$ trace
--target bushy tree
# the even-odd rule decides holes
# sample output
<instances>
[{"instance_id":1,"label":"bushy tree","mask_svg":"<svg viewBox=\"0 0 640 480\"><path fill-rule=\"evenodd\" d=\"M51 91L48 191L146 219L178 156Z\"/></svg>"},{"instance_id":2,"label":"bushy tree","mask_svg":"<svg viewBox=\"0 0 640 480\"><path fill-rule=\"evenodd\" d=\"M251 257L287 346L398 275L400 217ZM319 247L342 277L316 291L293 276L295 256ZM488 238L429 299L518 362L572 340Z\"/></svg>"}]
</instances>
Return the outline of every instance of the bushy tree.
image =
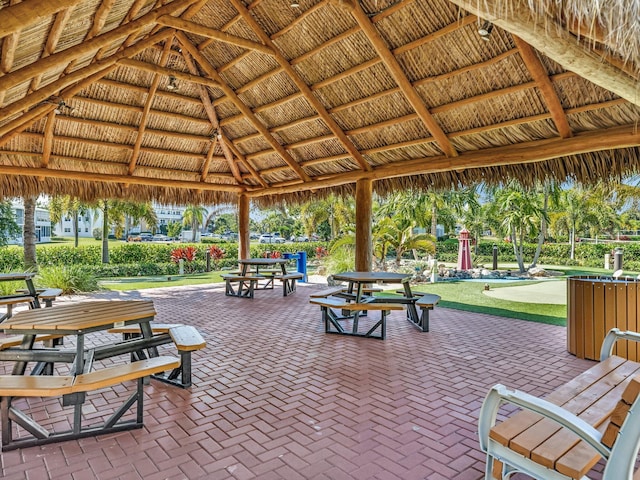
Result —
<instances>
[{"instance_id":1,"label":"bushy tree","mask_svg":"<svg viewBox=\"0 0 640 480\"><path fill-rule=\"evenodd\" d=\"M13 238L21 234L21 230L19 226L16 222L11 203L8 201L0 202L0 246L5 246L11 238Z\"/></svg>"}]
</instances>

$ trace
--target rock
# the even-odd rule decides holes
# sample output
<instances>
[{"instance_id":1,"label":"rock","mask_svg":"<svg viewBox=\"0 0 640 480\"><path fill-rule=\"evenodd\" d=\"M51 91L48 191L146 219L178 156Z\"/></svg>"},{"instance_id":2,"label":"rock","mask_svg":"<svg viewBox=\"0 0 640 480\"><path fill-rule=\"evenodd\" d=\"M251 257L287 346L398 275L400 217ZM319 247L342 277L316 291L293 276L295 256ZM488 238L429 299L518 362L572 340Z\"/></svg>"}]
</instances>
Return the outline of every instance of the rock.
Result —
<instances>
[{"instance_id":1,"label":"rock","mask_svg":"<svg viewBox=\"0 0 640 480\"><path fill-rule=\"evenodd\" d=\"M548 276L546 272L543 268L539 267L533 267L528 270L528 272L529 276L534 277L543 277Z\"/></svg>"}]
</instances>

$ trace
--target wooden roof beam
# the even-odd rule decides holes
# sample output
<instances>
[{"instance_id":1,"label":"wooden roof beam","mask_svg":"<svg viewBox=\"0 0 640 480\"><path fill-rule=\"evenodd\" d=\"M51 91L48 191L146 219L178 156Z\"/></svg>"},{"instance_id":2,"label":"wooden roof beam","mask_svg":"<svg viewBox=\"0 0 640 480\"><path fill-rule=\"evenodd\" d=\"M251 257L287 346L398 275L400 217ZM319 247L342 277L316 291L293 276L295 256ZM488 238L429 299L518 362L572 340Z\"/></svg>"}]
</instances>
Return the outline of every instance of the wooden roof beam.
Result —
<instances>
[{"instance_id":1,"label":"wooden roof beam","mask_svg":"<svg viewBox=\"0 0 640 480\"><path fill-rule=\"evenodd\" d=\"M210 98L206 88L199 86L198 92L207 115L216 133L211 144L219 143L222 149L225 159L226 159L234 179L239 183L243 181L238 167L234 161L232 153L228 147L222 131L219 124L218 117ZM198 70L194 61L187 51L183 51L182 55L192 75L198 74ZM201 180L205 181L207 177L210 164L209 157L203 166L201 174Z\"/></svg>"},{"instance_id":2,"label":"wooden roof beam","mask_svg":"<svg viewBox=\"0 0 640 480\"><path fill-rule=\"evenodd\" d=\"M362 9L358 2L348 5L346 1L342 4L346 6L359 25L374 48L382 59L389 72L414 110L420 117L427 130L433 135L442 151L449 157L456 157L458 153L453 146L440 126L435 120L414 88L409 80L404 73L397 60L393 55L376 29Z\"/></svg>"},{"instance_id":3,"label":"wooden roof beam","mask_svg":"<svg viewBox=\"0 0 640 480\"><path fill-rule=\"evenodd\" d=\"M221 192L240 193L244 191L243 187L238 186L215 183L169 179L152 178L148 177L123 175L115 175L92 172L83 172L45 168L33 168L21 166L14 166L0 165L0 173L6 175L33 177L56 178L67 180L76 180L85 181L93 183L97 182L106 183L118 183L128 185L134 184L139 185L198 190Z\"/></svg>"},{"instance_id":4,"label":"wooden roof beam","mask_svg":"<svg viewBox=\"0 0 640 480\"><path fill-rule=\"evenodd\" d=\"M274 55L273 49L265 45L240 37L235 36L179 18L166 15L161 17L157 20L159 24L174 28L178 30L187 32L216 40L243 48L258 51L270 55Z\"/></svg>"},{"instance_id":5,"label":"wooden roof beam","mask_svg":"<svg viewBox=\"0 0 640 480\"><path fill-rule=\"evenodd\" d=\"M29 26L55 14L60 11L74 6L82 0L36 0L34 1L24 1L15 5L2 9L2 23L0 26L0 38L7 36L20 31Z\"/></svg>"},{"instance_id":6,"label":"wooden roof beam","mask_svg":"<svg viewBox=\"0 0 640 480\"><path fill-rule=\"evenodd\" d=\"M248 106L244 104L236 94L233 89L226 85L216 70L188 39L181 31L177 35L183 45L195 60L199 63L207 75L215 81L221 83L220 87L225 94L246 117L257 130L262 133L269 144L279 153L282 158L301 179L305 182L311 181L311 179L300 166L280 144L276 140Z\"/></svg>"},{"instance_id":7,"label":"wooden roof beam","mask_svg":"<svg viewBox=\"0 0 640 480\"><path fill-rule=\"evenodd\" d=\"M147 122L156 91L158 88L161 78L160 74L156 73L153 79L150 87L147 93L144 107L142 115L139 121L139 126L132 154L129 162L128 173L129 175L133 175L139 155L144 137ZM160 60L160 65L163 66L167 63L173 40L172 37L165 42L163 51Z\"/></svg>"},{"instance_id":8,"label":"wooden roof beam","mask_svg":"<svg viewBox=\"0 0 640 480\"><path fill-rule=\"evenodd\" d=\"M484 0L480 3L476 0L450 0L451 2L468 11L519 37L540 52L556 62L566 69L575 73L597 85L626 99L635 105L640 106L640 98L637 81L619 69L603 61L601 57L590 52L576 41L576 37L570 33L553 25L547 26L544 19L536 18L528 7L526 2L512 2L508 9L508 16L503 17L497 12L502 12L500 0Z\"/></svg>"},{"instance_id":9,"label":"wooden roof beam","mask_svg":"<svg viewBox=\"0 0 640 480\"><path fill-rule=\"evenodd\" d=\"M43 149L41 161L41 168L47 168L49 163L52 151L53 139L54 128L56 113L55 115L55 111L51 111L47 116L44 132Z\"/></svg>"},{"instance_id":10,"label":"wooden roof beam","mask_svg":"<svg viewBox=\"0 0 640 480\"><path fill-rule=\"evenodd\" d=\"M44 49L41 56L43 58L53 54L57 47L59 40L70 17L72 9L68 8L57 13L54 21L48 34ZM38 89L42 78L42 72L33 78L29 88L29 92L32 92Z\"/></svg>"},{"instance_id":11,"label":"wooden roof beam","mask_svg":"<svg viewBox=\"0 0 640 480\"><path fill-rule=\"evenodd\" d=\"M522 143L523 144L491 148L470 152L466 152L454 158L442 156L422 158L394 163L377 168L370 172L354 171L335 175L309 184L293 183L286 186L267 189L248 190L247 194L252 198L268 195L280 195L321 188L327 188L354 183L360 179L368 178L375 180L477 168L482 168L508 165L540 162L560 157L613 149L636 147L640 146L640 133L634 124L590 132L580 133L566 139L559 137Z\"/></svg>"},{"instance_id":12,"label":"wooden roof beam","mask_svg":"<svg viewBox=\"0 0 640 480\"><path fill-rule=\"evenodd\" d=\"M169 4L152 11L133 21L94 38L41 59L0 77L0 92L34 77L45 71L65 65L74 59L96 51L105 46L111 45L130 33L156 21L158 17L183 9L200 0L175 0ZM117 60L125 56L117 57L123 52L118 52L104 61L110 61L114 56ZM15 6L30 5L33 9L33 2L27 1ZM9 9L5 8L3 12L3 23L5 12ZM38 3L46 3L39 0ZM79 71L74 71L73 74ZM155 38L154 36L148 38Z\"/></svg>"},{"instance_id":13,"label":"wooden roof beam","mask_svg":"<svg viewBox=\"0 0 640 480\"><path fill-rule=\"evenodd\" d=\"M353 157L362 169L366 171L371 170L371 167L344 132L329 114L324 106L314 94L295 69L289 62L280 52L266 33L258 24L251 14L240 0L230 0L234 7L240 14L251 29L265 45L267 45L274 51L275 59L285 71L297 87L303 94L308 103L315 109L333 134L343 146Z\"/></svg>"},{"instance_id":14,"label":"wooden roof beam","mask_svg":"<svg viewBox=\"0 0 640 480\"><path fill-rule=\"evenodd\" d=\"M118 64L124 66L142 70L161 75L168 76L173 76L177 79L201 85L209 86L215 88L219 88L219 84L207 78L167 68L157 65L128 58L124 58L118 61Z\"/></svg>"},{"instance_id":15,"label":"wooden roof beam","mask_svg":"<svg viewBox=\"0 0 640 480\"><path fill-rule=\"evenodd\" d=\"M0 55L0 74L6 74L12 69L16 49L20 33L20 29L4 37L4 41L2 43L2 49ZM19 0L11 0L9 5L13 6L17 4Z\"/></svg>"},{"instance_id":16,"label":"wooden roof beam","mask_svg":"<svg viewBox=\"0 0 640 480\"><path fill-rule=\"evenodd\" d=\"M566 138L572 136L572 131L565 114L561 103L549 77L542 63L533 48L527 43L515 35L513 35L514 42L519 50L521 57L541 92L541 93L558 131L561 137Z\"/></svg>"}]
</instances>

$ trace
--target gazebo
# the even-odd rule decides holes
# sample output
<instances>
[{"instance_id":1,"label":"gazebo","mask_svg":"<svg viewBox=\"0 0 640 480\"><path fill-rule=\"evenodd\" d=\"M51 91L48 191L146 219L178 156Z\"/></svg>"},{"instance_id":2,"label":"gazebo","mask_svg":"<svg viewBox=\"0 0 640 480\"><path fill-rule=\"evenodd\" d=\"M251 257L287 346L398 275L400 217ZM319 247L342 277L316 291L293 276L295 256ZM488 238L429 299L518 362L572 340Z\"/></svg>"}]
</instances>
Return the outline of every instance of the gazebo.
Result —
<instances>
[{"instance_id":1,"label":"gazebo","mask_svg":"<svg viewBox=\"0 0 640 480\"><path fill-rule=\"evenodd\" d=\"M623 0L601 7L589 1L537 2L533 11L525 1L471 0L251 0L173 0L165 3L142 0L7 0L0 3L0 197L63 193L82 198L123 198L174 203L236 203L240 211L240 257L248 256L249 205L299 201L333 192L357 197L357 269L370 270L371 194L405 188L453 188L472 181L496 182L513 177L528 183L548 177L584 181L620 176L637 170L640 139L636 123L638 119L638 14Z\"/></svg>"}]
</instances>

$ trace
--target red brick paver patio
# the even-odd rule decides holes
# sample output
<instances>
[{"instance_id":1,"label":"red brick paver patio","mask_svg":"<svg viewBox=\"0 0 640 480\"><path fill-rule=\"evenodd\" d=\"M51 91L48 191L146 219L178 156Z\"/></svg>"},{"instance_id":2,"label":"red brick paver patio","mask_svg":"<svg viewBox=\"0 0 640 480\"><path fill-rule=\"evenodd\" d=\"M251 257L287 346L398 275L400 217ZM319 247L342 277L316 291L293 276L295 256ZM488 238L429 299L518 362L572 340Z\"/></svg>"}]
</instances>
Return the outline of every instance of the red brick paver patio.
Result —
<instances>
[{"instance_id":1,"label":"red brick paver patio","mask_svg":"<svg viewBox=\"0 0 640 480\"><path fill-rule=\"evenodd\" d=\"M431 313L431 333L421 333L404 319L404 312L391 312L385 341L324 334L318 307L308 304L308 293L326 287L301 285L293 296L282 297L280 289L256 292L254 300L225 297L221 284L116 293L99 293L89 298L152 299L158 312L157 321L196 325L207 341L207 348L193 354L194 387L184 390L155 381L145 387L145 429L2 453L2 477L7 480L82 479L154 480L167 479L287 479L472 480L482 478L485 458L479 449L476 430L478 410L489 386L499 382L542 395L588 368L593 362L577 359L565 351L565 328L440 308ZM48 400L46 411L39 400L33 403L39 419L71 414L72 408L61 411L59 399ZM126 390L120 386L91 394L86 413L90 415L92 406Z\"/></svg>"}]
</instances>

